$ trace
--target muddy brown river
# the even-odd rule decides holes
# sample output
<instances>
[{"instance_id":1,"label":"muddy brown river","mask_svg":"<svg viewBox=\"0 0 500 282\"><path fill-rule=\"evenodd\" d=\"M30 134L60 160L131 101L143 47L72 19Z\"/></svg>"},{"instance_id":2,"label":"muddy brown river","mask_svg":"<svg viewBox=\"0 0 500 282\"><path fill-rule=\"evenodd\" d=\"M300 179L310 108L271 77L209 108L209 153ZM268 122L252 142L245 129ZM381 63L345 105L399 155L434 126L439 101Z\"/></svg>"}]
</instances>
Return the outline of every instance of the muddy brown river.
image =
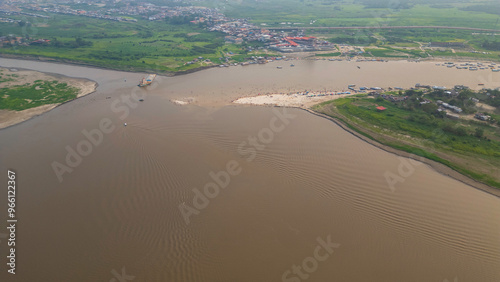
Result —
<instances>
[{"instance_id":1,"label":"muddy brown river","mask_svg":"<svg viewBox=\"0 0 500 282\"><path fill-rule=\"evenodd\" d=\"M65 104L26 122L0 130L0 281L199 281L236 282L299 281L442 282L500 282L500 199L441 174L424 164L404 159L366 143L327 120L298 109L229 105L238 96L263 93L347 88L347 84L365 85L369 87L409 87L417 83L448 86L459 84L474 86L482 82L488 87L500 87L500 74L485 70L474 72L444 68L431 63L294 61L295 67L276 68L279 63L212 69L178 77L159 77L156 84L142 92L135 86L144 74L122 72L67 65L0 58L0 66L30 69L92 79L100 83L97 92ZM8 274L7 173L8 168L16 171L16 275ZM172 103L170 99L191 99L192 104L181 106ZM401 181L391 184L386 179L387 174L399 176Z\"/></svg>"}]
</instances>

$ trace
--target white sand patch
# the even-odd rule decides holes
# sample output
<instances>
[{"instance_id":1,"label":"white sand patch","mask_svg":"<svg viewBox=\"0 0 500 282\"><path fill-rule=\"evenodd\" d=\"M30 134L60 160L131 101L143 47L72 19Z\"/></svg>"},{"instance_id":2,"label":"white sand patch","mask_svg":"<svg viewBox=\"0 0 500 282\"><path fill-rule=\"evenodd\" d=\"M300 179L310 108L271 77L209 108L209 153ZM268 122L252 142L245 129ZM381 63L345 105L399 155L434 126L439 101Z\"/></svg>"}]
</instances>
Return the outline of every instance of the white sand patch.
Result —
<instances>
[{"instance_id":1,"label":"white sand patch","mask_svg":"<svg viewBox=\"0 0 500 282\"><path fill-rule=\"evenodd\" d=\"M190 103L184 101L178 100L171 100L172 103L179 105L186 105Z\"/></svg>"},{"instance_id":2,"label":"white sand patch","mask_svg":"<svg viewBox=\"0 0 500 282\"><path fill-rule=\"evenodd\" d=\"M191 97L187 98L182 99L184 100L176 99L171 99L170 101L175 104L178 105L186 105L191 104L195 102L195 99Z\"/></svg>"},{"instance_id":3,"label":"white sand patch","mask_svg":"<svg viewBox=\"0 0 500 282\"><path fill-rule=\"evenodd\" d=\"M355 93L345 94L345 92L329 93L325 93L307 92L309 93L289 94L270 94L247 97L240 98L232 102L238 104L266 105L280 106L293 107L309 107L320 102L336 99L352 95Z\"/></svg>"}]
</instances>

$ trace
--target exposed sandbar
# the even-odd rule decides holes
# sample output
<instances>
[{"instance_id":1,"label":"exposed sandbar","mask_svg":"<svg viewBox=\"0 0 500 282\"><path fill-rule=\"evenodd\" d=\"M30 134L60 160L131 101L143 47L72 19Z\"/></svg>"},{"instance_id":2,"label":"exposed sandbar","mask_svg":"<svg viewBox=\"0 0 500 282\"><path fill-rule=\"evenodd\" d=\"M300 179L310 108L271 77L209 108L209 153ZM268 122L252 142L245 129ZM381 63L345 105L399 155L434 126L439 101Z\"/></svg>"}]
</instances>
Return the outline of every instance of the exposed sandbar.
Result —
<instances>
[{"instance_id":1,"label":"exposed sandbar","mask_svg":"<svg viewBox=\"0 0 500 282\"><path fill-rule=\"evenodd\" d=\"M0 71L5 75L11 75L15 73L16 77L8 76L15 80L2 82L0 84L0 88L4 88L19 85L30 84L38 80L52 81L56 80L62 83L67 83L68 85L79 89L77 96L79 98L94 92L97 87L97 83L87 79L67 77L62 75L50 74L29 70L24 70L1 68ZM20 111L6 110L0 110L0 129L14 125L22 122L49 111L61 104L47 104L41 106Z\"/></svg>"}]
</instances>

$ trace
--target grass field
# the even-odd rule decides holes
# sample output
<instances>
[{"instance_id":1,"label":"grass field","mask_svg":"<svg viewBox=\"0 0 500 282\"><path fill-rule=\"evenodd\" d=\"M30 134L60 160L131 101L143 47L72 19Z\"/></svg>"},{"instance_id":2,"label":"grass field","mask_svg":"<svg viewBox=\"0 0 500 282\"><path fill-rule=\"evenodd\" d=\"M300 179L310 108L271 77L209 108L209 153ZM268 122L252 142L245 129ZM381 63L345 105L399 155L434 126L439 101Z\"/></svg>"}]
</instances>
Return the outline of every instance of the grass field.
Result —
<instances>
[{"instance_id":1,"label":"grass field","mask_svg":"<svg viewBox=\"0 0 500 282\"><path fill-rule=\"evenodd\" d=\"M446 57L458 59L465 58L463 59L468 58L482 60L500 60L500 58L498 52L495 52L491 54L474 53L468 52L456 52L454 53L450 51L433 51L428 53L432 55L432 56L437 57Z\"/></svg>"},{"instance_id":2,"label":"grass field","mask_svg":"<svg viewBox=\"0 0 500 282\"><path fill-rule=\"evenodd\" d=\"M339 52L335 52L333 53L328 53L316 54L316 56L321 57L337 57L341 55L341 53Z\"/></svg>"},{"instance_id":3,"label":"grass field","mask_svg":"<svg viewBox=\"0 0 500 282\"><path fill-rule=\"evenodd\" d=\"M140 20L136 23L122 22L115 22L97 19L63 15L52 15L45 26L38 27L31 37L50 39L51 43L46 46L20 46L0 48L1 53L20 55L29 55L49 57L64 60L89 63L93 65L116 69L132 70L183 71L206 65L206 63L198 62L191 64L185 64L199 57L210 60L215 64L226 63L218 58L225 58L229 52L242 55L246 53L243 47L224 44L224 35L220 33L210 32L193 24L183 24L175 25L163 22ZM10 34L22 36L24 29L16 24L0 23L0 30L3 35ZM89 46L85 45L77 47L72 46L77 37L86 42L90 42ZM59 47L55 46L54 42L58 42Z\"/></svg>"},{"instance_id":4,"label":"grass field","mask_svg":"<svg viewBox=\"0 0 500 282\"><path fill-rule=\"evenodd\" d=\"M15 79L16 75L14 74L4 74L4 73L0 71L0 83L6 82L15 81Z\"/></svg>"},{"instance_id":5,"label":"grass field","mask_svg":"<svg viewBox=\"0 0 500 282\"><path fill-rule=\"evenodd\" d=\"M33 83L29 84L13 86L6 88L0 88L0 109L19 111L36 107L47 104L56 104L65 102L76 98L78 93L79 89L69 86L65 83L60 83L57 81L46 81L38 80Z\"/></svg>"},{"instance_id":6,"label":"grass field","mask_svg":"<svg viewBox=\"0 0 500 282\"><path fill-rule=\"evenodd\" d=\"M500 4L492 1L457 1L450 0L441 5L436 5L436 1L426 0L411 1L407 0L396 1L384 0L333 1L293 0L275 0L263 2L259 1L226 1L206 0L200 2L206 5L221 8L229 17L250 18L257 24L264 23L271 25L279 25L283 22L300 23L304 26L363 26L386 25L416 25L420 26L427 25L438 25L495 29L499 15L492 7L498 8Z\"/></svg>"},{"instance_id":7,"label":"grass field","mask_svg":"<svg viewBox=\"0 0 500 282\"><path fill-rule=\"evenodd\" d=\"M378 57L397 58L422 58L427 56L423 53L424 52L414 50L398 49L385 46L386 47L376 48L365 48L366 53L363 55L368 56Z\"/></svg>"}]
</instances>

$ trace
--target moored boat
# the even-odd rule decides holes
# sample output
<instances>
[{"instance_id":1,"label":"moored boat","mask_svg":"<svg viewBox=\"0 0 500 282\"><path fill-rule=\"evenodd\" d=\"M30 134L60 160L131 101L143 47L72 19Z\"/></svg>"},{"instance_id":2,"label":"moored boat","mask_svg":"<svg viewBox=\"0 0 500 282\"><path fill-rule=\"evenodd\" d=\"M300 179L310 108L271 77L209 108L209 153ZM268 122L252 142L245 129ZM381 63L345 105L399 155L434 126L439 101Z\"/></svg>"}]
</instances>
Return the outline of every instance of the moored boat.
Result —
<instances>
[{"instance_id":1,"label":"moored boat","mask_svg":"<svg viewBox=\"0 0 500 282\"><path fill-rule=\"evenodd\" d=\"M147 86L151 84L154 80L156 78L156 74L151 74L146 77L144 77L141 81L138 86L141 87Z\"/></svg>"}]
</instances>

